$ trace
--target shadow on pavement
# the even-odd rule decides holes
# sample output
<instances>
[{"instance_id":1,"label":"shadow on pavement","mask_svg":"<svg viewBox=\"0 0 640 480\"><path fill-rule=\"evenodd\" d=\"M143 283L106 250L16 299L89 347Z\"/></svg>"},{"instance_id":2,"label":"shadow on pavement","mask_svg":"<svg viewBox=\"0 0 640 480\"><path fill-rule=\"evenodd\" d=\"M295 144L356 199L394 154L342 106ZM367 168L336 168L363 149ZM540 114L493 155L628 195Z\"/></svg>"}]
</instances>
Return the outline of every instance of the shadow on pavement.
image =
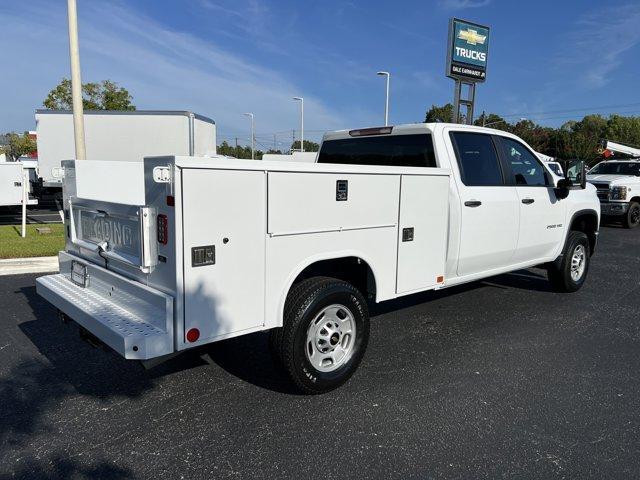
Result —
<instances>
[{"instance_id":1,"label":"shadow on pavement","mask_svg":"<svg viewBox=\"0 0 640 480\"><path fill-rule=\"evenodd\" d=\"M21 324L20 328L51 364L26 362L17 366L8 376L9 380L0 384L0 399L2 404L14 405L14 410L35 412L31 416L7 419L0 428L0 440L9 441L7 434L27 434L39 428L39 413L50 404L57 404L72 392L103 399L118 396L135 398L154 387L157 378L203 365L209 359L230 374L246 382L267 390L294 395L298 393L272 359L268 348L268 332L262 332L238 337L191 350L146 371L139 363L125 360L114 353L107 353L80 340L74 325L64 325L58 321L55 309L36 294L35 286L20 289L34 312L35 320ZM445 290L420 293L370 306L372 317L435 301L442 298L460 294L481 288L514 288L546 292L552 292L545 275L522 269L509 275L501 275L487 280L454 287Z\"/></svg>"},{"instance_id":2,"label":"shadow on pavement","mask_svg":"<svg viewBox=\"0 0 640 480\"><path fill-rule=\"evenodd\" d=\"M11 472L11 476L0 476L0 479L6 478L38 480L81 479L94 480L98 479L103 480L109 480L130 479L135 478L133 472L129 469L122 468L109 462L103 460L93 465L88 466L70 459L63 453L59 453L43 459L37 459L33 458L22 462L22 464Z\"/></svg>"}]
</instances>

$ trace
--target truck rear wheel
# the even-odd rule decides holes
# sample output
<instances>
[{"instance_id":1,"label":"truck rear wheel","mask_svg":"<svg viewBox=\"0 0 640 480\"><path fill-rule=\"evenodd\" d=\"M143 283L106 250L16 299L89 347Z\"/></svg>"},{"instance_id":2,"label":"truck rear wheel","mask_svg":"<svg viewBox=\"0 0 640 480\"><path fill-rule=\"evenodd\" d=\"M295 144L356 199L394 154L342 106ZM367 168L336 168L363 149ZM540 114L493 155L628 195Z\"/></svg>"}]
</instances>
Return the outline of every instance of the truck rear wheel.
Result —
<instances>
[{"instance_id":1,"label":"truck rear wheel","mask_svg":"<svg viewBox=\"0 0 640 480\"><path fill-rule=\"evenodd\" d=\"M270 345L278 363L282 366L295 385L303 392L309 394L317 394L327 392L344 384L356 370L364 355L368 343L369 331L369 316L366 301L360 292L352 285L341 280L327 277L313 277L299 283L292 288L286 300L282 327L271 331Z\"/></svg>"},{"instance_id":2,"label":"truck rear wheel","mask_svg":"<svg viewBox=\"0 0 640 480\"><path fill-rule=\"evenodd\" d=\"M547 266L548 277L554 289L559 292L574 292L580 289L585 282L588 272L590 260L590 248L588 239L585 233L578 231L571 231L568 237L564 255L559 263L553 262Z\"/></svg>"},{"instance_id":3,"label":"truck rear wheel","mask_svg":"<svg viewBox=\"0 0 640 480\"><path fill-rule=\"evenodd\" d=\"M623 220L623 223L626 228L637 228L640 224L640 203L635 202L631 202L628 210L626 215Z\"/></svg>"}]
</instances>

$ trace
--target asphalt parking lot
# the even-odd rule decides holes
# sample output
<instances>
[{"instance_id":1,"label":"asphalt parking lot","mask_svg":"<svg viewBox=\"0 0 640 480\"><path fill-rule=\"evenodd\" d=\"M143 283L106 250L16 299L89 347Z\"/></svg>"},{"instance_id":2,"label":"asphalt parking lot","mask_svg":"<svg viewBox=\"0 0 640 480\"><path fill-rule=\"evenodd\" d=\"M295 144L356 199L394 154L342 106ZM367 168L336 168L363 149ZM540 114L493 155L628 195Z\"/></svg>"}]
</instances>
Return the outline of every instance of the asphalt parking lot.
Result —
<instances>
[{"instance_id":1,"label":"asphalt parking lot","mask_svg":"<svg viewBox=\"0 0 640 480\"><path fill-rule=\"evenodd\" d=\"M542 270L523 271L458 288L415 296L375 308L369 349L361 368L345 387L321 397L298 396L271 364L264 333L235 339L175 359L149 371L80 341L74 329L58 322L54 310L34 293L35 274L0 278L0 477L5 478L425 478L637 478L640 465L640 232L604 226L586 286L574 295L551 293Z\"/></svg>"},{"instance_id":2,"label":"asphalt parking lot","mask_svg":"<svg viewBox=\"0 0 640 480\"><path fill-rule=\"evenodd\" d=\"M36 206L29 206L27 209L26 223L32 224L61 223L61 218L56 205L50 202L48 203ZM22 220L22 214L21 207L11 206L13 207L0 207L0 225L14 225L21 224Z\"/></svg>"}]
</instances>

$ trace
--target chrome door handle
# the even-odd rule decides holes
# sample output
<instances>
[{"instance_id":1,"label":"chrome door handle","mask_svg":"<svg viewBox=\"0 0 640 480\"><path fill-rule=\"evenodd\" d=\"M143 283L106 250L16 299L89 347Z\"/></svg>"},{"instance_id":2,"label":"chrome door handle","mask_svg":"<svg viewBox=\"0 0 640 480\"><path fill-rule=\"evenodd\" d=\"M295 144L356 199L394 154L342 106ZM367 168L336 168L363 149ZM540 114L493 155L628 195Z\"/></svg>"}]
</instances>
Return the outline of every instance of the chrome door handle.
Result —
<instances>
[{"instance_id":1,"label":"chrome door handle","mask_svg":"<svg viewBox=\"0 0 640 480\"><path fill-rule=\"evenodd\" d=\"M478 207L482 205L482 203L481 201L477 201L473 200L475 201L468 201L464 202L464 205L468 207L472 207L473 208Z\"/></svg>"},{"instance_id":2,"label":"chrome door handle","mask_svg":"<svg viewBox=\"0 0 640 480\"><path fill-rule=\"evenodd\" d=\"M531 204L535 202L535 200L531 198L526 198L521 200L523 204Z\"/></svg>"}]
</instances>

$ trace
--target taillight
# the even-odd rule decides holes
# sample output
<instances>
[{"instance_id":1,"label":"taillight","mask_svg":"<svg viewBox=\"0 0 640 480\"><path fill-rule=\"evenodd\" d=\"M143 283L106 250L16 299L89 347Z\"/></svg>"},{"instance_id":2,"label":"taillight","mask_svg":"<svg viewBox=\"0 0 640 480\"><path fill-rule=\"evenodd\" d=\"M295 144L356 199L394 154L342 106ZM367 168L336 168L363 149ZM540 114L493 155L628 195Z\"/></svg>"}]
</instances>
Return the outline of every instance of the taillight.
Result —
<instances>
[{"instance_id":1,"label":"taillight","mask_svg":"<svg viewBox=\"0 0 640 480\"><path fill-rule=\"evenodd\" d=\"M157 217L157 242L163 245L166 245L168 241L168 220L167 216L163 214L159 214Z\"/></svg>"}]
</instances>

